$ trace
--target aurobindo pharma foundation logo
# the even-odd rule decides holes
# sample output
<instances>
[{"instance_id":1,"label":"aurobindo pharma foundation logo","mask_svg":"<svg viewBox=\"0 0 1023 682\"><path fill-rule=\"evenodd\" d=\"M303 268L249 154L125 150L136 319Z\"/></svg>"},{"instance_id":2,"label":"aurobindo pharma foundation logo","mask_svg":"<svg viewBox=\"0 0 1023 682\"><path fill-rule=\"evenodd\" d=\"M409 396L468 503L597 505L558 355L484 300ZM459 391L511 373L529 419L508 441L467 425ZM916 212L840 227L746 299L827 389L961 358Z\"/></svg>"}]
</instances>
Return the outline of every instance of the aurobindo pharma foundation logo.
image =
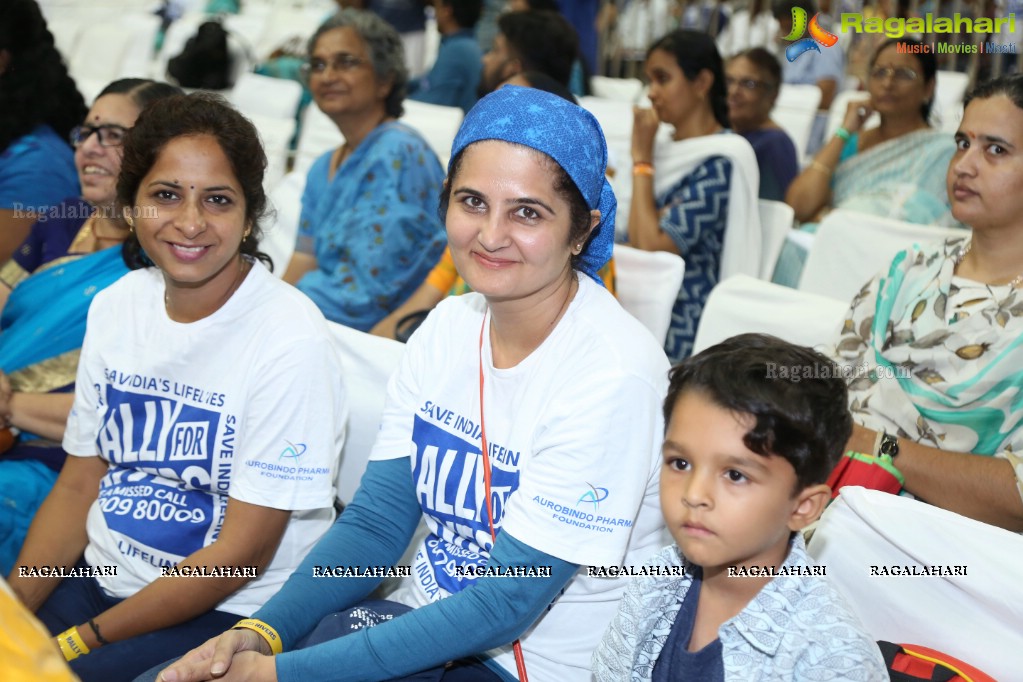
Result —
<instances>
[{"instance_id":1,"label":"aurobindo pharma foundation logo","mask_svg":"<svg viewBox=\"0 0 1023 682\"><path fill-rule=\"evenodd\" d=\"M821 52L820 46L828 48L832 47L838 42L838 37L822 28L818 21L819 13L814 15L808 24L806 11L798 6L791 9L792 17L792 30L784 39L791 42L796 41L785 50L787 60L791 62L807 52L812 51ZM809 37L801 37L809 30Z\"/></svg>"}]
</instances>

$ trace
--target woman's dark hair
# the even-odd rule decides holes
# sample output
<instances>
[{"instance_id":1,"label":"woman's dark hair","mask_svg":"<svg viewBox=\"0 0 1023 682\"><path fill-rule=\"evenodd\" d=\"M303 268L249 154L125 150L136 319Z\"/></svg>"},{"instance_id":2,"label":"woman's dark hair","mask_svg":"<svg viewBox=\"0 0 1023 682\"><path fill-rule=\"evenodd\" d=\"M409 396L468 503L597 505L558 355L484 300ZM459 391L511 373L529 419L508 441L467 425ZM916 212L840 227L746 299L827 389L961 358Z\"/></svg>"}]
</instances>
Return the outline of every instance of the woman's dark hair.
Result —
<instances>
[{"instance_id":1,"label":"woman's dark hair","mask_svg":"<svg viewBox=\"0 0 1023 682\"><path fill-rule=\"evenodd\" d=\"M3 0L0 4L0 51L9 54L9 63L0 77L0 152L4 151L14 140L27 134L40 124L46 124L60 137L66 141L72 128L83 121L89 109L70 76L35 0Z\"/></svg>"},{"instance_id":2,"label":"woman's dark hair","mask_svg":"<svg viewBox=\"0 0 1023 682\"><path fill-rule=\"evenodd\" d=\"M1001 95L1005 96L1018 108L1023 110L1023 74L1016 73L1014 74L1001 76L976 85L972 90L967 93L964 99L964 108L975 99L987 99Z\"/></svg>"},{"instance_id":3,"label":"woman's dark hair","mask_svg":"<svg viewBox=\"0 0 1023 682\"><path fill-rule=\"evenodd\" d=\"M122 163L117 185L118 209L133 211L141 182L149 172L168 143L179 137L209 135L215 139L227 158L241 187L245 202L245 220L252 230L241 242L240 253L258 259L273 268L269 257L257 249L262 233L259 223L267 212L267 198L262 186L267 160L257 132L252 123L234 109L220 96L205 92L169 97L142 112L126 136ZM138 241L137 236L133 230L124 244L124 259L130 268L135 269L152 265Z\"/></svg>"},{"instance_id":4,"label":"woman's dark hair","mask_svg":"<svg viewBox=\"0 0 1023 682\"><path fill-rule=\"evenodd\" d=\"M663 405L666 430L680 396L686 392L698 393L739 417L749 416L754 423L743 439L746 448L760 455L777 455L791 463L796 473L798 491L812 485L823 483L840 460L852 431L852 423L845 379L834 362L812 349L795 345L765 334L746 334L733 337L682 362L669 372L669 388Z\"/></svg>"},{"instance_id":5,"label":"woman's dark hair","mask_svg":"<svg viewBox=\"0 0 1023 682\"><path fill-rule=\"evenodd\" d=\"M351 28L366 45L377 78L382 81L392 79L392 87L385 100L385 110L388 117L399 118L404 114L403 104L406 94L409 75L405 60L404 48L399 34L390 24L372 12L354 9L343 9L325 21L315 32L307 44L307 55L311 56L320 37L328 31L340 28Z\"/></svg>"},{"instance_id":6,"label":"woman's dark hair","mask_svg":"<svg viewBox=\"0 0 1023 682\"><path fill-rule=\"evenodd\" d=\"M127 96L138 108L140 112L153 102L170 97L185 94L181 89L168 83L139 78L125 78L110 82L96 97L97 101L100 97L114 94Z\"/></svg>"},{"instance_id":7,"label":"woman's dark hair","mask_svg":"<svg viewBox=\"0 0 1023 682\"><path fill-rule=\"evenodd\" d=\"M509 142L508 143L527 149L542 158L554 172L555 176L554 188L557 194L568 203L570 224L568 244L577 244L590 232L591 211L583 195L569 175L559 164L546 154L531 147ZM458 153L451 161L447 178L443 186L438 207L438 215L442 223L446 221L446 216L454 183L459 173L465 152L477 143L472 143ZM573 255L572 260L573 269L577 266L579 255Z\"/></svg>"},{"instance_id":8,"label":"woman's dark hair","mask_svg":"<svg viewBox=\"0 0 1023 682\"><path fill-rule=\"evenodd\" d=\"M869 68L872 70L881 52L889 47L902 45L907 48L905 52L912 55L917 61L921 70L925 85L935 81L937 70L937 61L934 54L917 51L922 47L923 43L914 39L902 37L902 38L890 39L881 44L871 57ZM924 101L920 108L921 116L926 123L929 119L933 101L933 94L932 99Z\"/></svg>"},{"instance_id":9,"label":"woman's dark hair","mask_svg":"<svg viewBox=\"0 0 1023 682\"><path fill-rule=\"evenodd\" d=\"M762 47L755 47L736 54L728 60L730 62L742 58L747 60L751 63L758 69L767 73L770 79L773 90L777 91L782 81L782 70L781 65L777 58L771 53Z\"/></svg>"},{"instance_id":10,"label":"woman's dark hair","mask_svg":"<svg viewBox=\"0 0 1023 682\"><path fill-rule=\"evenodd\" d=\"M726 128L730 127L727 106L727 92L722 59L713 39L708 34L686 29L677 29L661 38L652 44L647 53L647 59L655 50L662 50L673 56L688 81L695 80L701 71L708 70L714 79L708 94L714 117L720 125Z\"/></svg>"}]
</instances>

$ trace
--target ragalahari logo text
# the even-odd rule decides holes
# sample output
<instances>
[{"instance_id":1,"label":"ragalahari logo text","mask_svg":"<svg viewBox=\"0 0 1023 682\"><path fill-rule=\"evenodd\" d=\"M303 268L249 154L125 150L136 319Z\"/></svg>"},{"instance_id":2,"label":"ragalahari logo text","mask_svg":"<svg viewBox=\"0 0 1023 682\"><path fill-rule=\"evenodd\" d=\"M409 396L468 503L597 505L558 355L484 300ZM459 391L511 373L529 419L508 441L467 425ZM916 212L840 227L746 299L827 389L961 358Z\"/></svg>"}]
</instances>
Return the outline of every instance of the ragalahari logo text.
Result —
<instances>
[{"instance_id":1,"label":"ragalahari logo text","mask_svg":"<svg viewBox=\"0 0 1023 682\"><path fill-rule=\"evenodd\" d=\"M790 42L797 41L787 47L785 53L788 61L792 62L805 53L811 51L821 52L819 45L828 48L835 46L839 37L822 28L819 23L819 13L814 15L812 19L807 24L807 14L804 8L793 7L791 11L792 15L792 25L791 32L784 39ZM802 37L808 31L809 37Z\"/></svg>"}]
</instances>

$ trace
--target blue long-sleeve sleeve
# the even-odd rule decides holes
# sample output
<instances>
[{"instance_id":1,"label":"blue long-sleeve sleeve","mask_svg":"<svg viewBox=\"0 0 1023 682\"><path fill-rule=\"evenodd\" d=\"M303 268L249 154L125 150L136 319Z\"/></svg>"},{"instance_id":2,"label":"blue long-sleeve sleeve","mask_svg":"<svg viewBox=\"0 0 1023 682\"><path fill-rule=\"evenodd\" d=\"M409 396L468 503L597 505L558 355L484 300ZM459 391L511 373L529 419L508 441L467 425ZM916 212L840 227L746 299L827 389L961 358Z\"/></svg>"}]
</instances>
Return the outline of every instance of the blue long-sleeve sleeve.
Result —
<instances>
[{"instance_id":1,"label":"blue long-sleeve sleeve","mask_svg":"<svg viewBox=\"0 0 1023 682\"><path fill-rule=\"evenodd\" d=\"M341 565L392 566L400 559L415 531L422 511L417 504L408 458L370 462L352 502L304 560L277 594L252 616L272 625L281 637L286 651L312 630L323 617L351 606L366 597L379 584L380 578L326 579L313 577L313 567Z\"/></svg>"},{"instance_id":2,"label":"blue long-sleeve sleeve","mask_svg":"<svg viewBox=\"0 0 1023 682\"><path fill-rule=\"evenodd\" d=\"M407 459L372 463L352 504L275 598L253 616L271 624L283 638L285 653L276 658L278 680L384 680L415 672L510 643L539 617L579 568L530 547L506 533L500 535L491 555L490 566L551 566L550 578L481 578L461 592L381 624L326 643L293 652L287 650L325 615L354 605L374 588L378 581L363 579L313 579L312 566L341 564L388 565L399 559L414 529L419 514ZM402 531L401 538L386 537L386 533ZM387 509L387 515L372 512Z\"/></svg>"}]
</instances>

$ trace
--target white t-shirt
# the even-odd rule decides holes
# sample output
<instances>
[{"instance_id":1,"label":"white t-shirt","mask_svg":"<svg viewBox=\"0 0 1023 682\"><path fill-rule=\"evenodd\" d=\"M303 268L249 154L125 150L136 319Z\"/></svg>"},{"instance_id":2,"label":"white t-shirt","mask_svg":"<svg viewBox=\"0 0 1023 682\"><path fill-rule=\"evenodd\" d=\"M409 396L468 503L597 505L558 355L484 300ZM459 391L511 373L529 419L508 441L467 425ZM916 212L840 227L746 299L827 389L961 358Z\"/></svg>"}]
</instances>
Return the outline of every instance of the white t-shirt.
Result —
<instances>
[{"instance_id":1,"label":"white t-shirt","mask_svg":"<svg viewBox=\"0 0 1023 682\"><path fill-rule=\"evenodd\" d=\"M251 504L294 511L273 560L259 576L219 604L216 609L248 616L275 593L333 520L333 484L344 435L346 406L340 368L322 313L303 294L281 282L257 263L228 302L212 315L188 325L172 321L165 312L163 275L154 267L132 272L97 295L90 308L73 403L62 446L73 456L100 456L110 464L87 518L88 545L84 556L91 565L117 565L117 575L98 578L103 588L115 598L129 597L160 576L161 566L171 566L217 539L230 497Z\"/></svg>"},{"instance_id":2,"label":"white t-shirt","mask_svg":"<svg viewBox=\"0 0 1023 682\"><path fill-rule=\"evenodd\" d=\"M609 293L586 276L581 276L579 290L557 327L542 345L513 369L494 369L488 333L484 334L485 424L492 471L492 503L496 528L545 553L579 565L640 565L659 548L663 523L658 505L659 452L663 431L661 404L666 391L668 364L661 346ZM486 565L492 544L487 520L481 452L479 386L479 338L486 303L478 293L442 301L409 342L399 369L391 379L380 433L370 459L409 458L429 533L415 558L412 573L394 598L419 607L458 591L474 580L458 574L456 566ZM530 676L540 680L590 680L589 661L626 585L627 578L590 578L582 568L551 607L521 639ZM493 653L508 671L516 670L509 646Z\"/></svg>"}]
</instances>

